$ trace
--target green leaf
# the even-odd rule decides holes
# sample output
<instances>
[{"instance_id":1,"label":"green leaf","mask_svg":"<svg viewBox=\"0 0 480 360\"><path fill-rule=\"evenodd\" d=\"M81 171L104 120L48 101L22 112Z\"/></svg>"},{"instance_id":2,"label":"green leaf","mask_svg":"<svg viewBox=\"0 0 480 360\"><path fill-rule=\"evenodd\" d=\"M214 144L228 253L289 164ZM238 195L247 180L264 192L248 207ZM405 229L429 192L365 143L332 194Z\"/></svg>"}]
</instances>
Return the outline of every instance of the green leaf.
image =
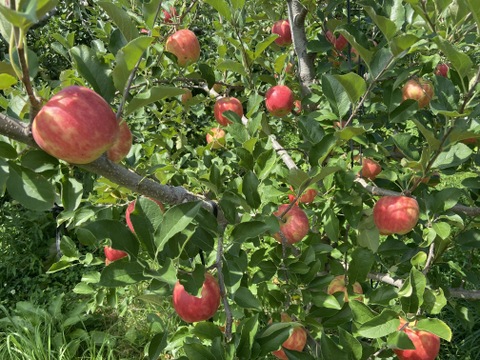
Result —
<instances>
[{"instance_id":1,"label":"green leaf","mask_svg":"<svg viewBox=\"0 0 480 360\"><path fill-rule=\"evenodd\" d=\"M348 41L351 45L358 53L363 59L367 65L368 66L370 65L373 55L372 51L370 51L358 43L354 37L345 29L338 28L336 32L337 32L343 35Z\"/></svg>"},{"instance_id":2,"label":"green leaf","mask_svg":"<svg viewBox=\"0 0 480 360\"><path fill-rule=\"evenodd\" d=\"M17 152L13 146L8 143L1 141L0 142L0 157L6 159L13 159L17 157L18 156Z\"/></svg>"},{"instance_id":3,"label":"green leaf","mask_svg":"<svg viewBox=\"0 0 480 360\"><path fill-rule=\"evenodd\" d=\"M258 330L258 324L259 326L258 318L258 314L255 315L243 321L240 326L240 340L236 348L236 354L239 360L251 360L252 349L254 342L255 336Z\"/></svg>"},{"instance_id":4,"label":"green leaf","mask_svg":"<svg viewBox=\"0 0 480 360\"><path fill-rule=\"evenodd\" d=\"M183 349L189 360L217 360L216 358L209 349L205 346L199 343L186 343L183 345Z\"/></svg>"},{"instance_id":5,"label":"green leaf","mask_svg":"<svg viewBox=\"0 0 480 360\"><path fill-rule=\"evenodd\" d=\"M357 241L358 245L368 249L373 253L377 253L380 243L380 237L378 229L375 224L373 220L373 216L369 216L371 217L366 217L361 220L358 226L358 230Z\"/></svg>"},{"instance_id":6,"label":"green leaf","mask_svg":"<svg viewBox=\"0 0 480 360\"><path fill-rule=\"evenodd\" d=\"M273 43L278 36L276 34L272 34L267 37L267 38L260 42L255 46L255 52L254 52L252 60L254 60L260 57L265 50ZM282 70L285 65L284 63L282 68Z\"/></svg>"},{"instance_id":7,"label":"green leaf","mask_svg":"<svg viewBox=\"0 0 480 360\"><path fill-rule=\"evenodd\" d=\"M322 89L324 94L327 98L331 107L333 112L340 118L346 115L350 108L351 103L349 99L349 96L344 87L333 75L327 75L322 75Z\"/></svg>"},{"instance_id":8,"label":"green leaf","mask_svg":"<svg viewBox=\"0 0 480 360\"><path fill-rule=\"evenodd\" d=\"M348 271L348 277L349 283L353 283L357 281L361 282L365 280L373 265L375 260L375 257L372 251L366 248L360 247L356 247L351 255L352 259L349 264Z\"/></svg>"},{"instance_id":9,"label":"green leaf","mask_svg":"<svg viewBox=\"0 0 480 360\"><path fill-rule=\"evenodd\" d=\"M348 352L350 357L355 360L361 360L363 351L362 345L359 340L358 340L351 334L347 331L340 327L338 328L339 334L339 344L344 350Z\"/></svg>"},{"instance_id":10,"label":"green leaf","mask_svg":"<svg viewBox=\"0 0 480 360\"><path fill-rule=\"evenodd\" d=\"M63 236L61 237L60 246L60 251L62 252L63 256L71 258L78 258L80 257L80 253L77 248L75 244L72 240L72 239L67 236Z\"/></svg>"},{"instance_id":11,"label":"green leaf","mask_svg":"<svg viewBox=\"0 0 480 360\"><path fill-rule=\"evenodd\" d=\"M442 310L447 304L447 300L444 294L444 290L440 288L437 290L433 290L427 289L424 294L424 302L423 307L428 314L440 314Z\"/></svg>"},{"instance_id":12,"label":"green leaf","mask_svg":"<svg viewBox=\"0 0 480 360\"><path fill-rule=\"evenodd\" d=\"M246 72L244 67L241 63L231 60L225 60L223 61L217 65L217 70L224 71L231 71L239 74L243 76L247 76L247 72Z\"/></svg>"},{"instance_id":13,"label":"green leaf","mask_svg":"<svg viewBox=\"0 0 480 360\"><path fill-rule=\"evenodd\" d=\"M351 310L354 321L359 324L363 324L372 320L378 315L370 309L367 305L360 301L352 301L348 303Z\"/></svg>"},{"instance_id":14,"label":"green leaf","mask_svg":"<svg viewBox=\"0 0 480 360\"><path fill-rule=\"evenodd\" d=\"M402 304L402 308L405 313L416 313L418 309L422 306L423 302L423 298L426 287L426 280L425 275L414 267L412 267L409 276L402 287L398 292Z\"/></svg>"},{"instance_id":15,"label":"green leaf","mask_svg":"<svg viewBox=\"0 0 480 360\"><path fill-rule=\"evenodd\" d=\"M206 3L210 5L223 17L228 21L232 20L231 19L232 10L230 8L226 0L205 0L205 4Z\"/></svg>"},{"instance_id":16,"label":"green leaf","mask_svg":"<svg viewBox=\"0 0 480 360\"><path fill-rule=\"evenodd\" d=\"M99 243L106 239L110 239L112 248L125 251L131 256L136 257L139 249L139 244L136 238L124 224L116 220L105 219L99 220L87 224L80 229L82 229L91 233L96 239L98 243Z\"/></svg>"},{"instance_id":17,"label":"green leaf","mask_svg":"<svg viewBox=\"0 0 480 360\"><path fill-rule=\"evenodd\" d=\"M243 180L242 191L244 195L248 204L249 205L254 208L258 208L260 206L261 202L260 196L258 192L259 181L255 174L251 171L246 173Z\"/></svg>"},{"instance_id":18,"label":"green leaf","mask_svg":"<svg viewBox=\"0 0 480 360\"><path fill-rule=\"evenodd\" d=\"M253 294L248 288L244 287L239 287L241 288L238 288L234 295L234 299L235 303L241 307L247 309L253 309L260 310L262 306L262 305L258 299Z\"/></svg>"},{"instance_id":19,"label":"green leaf","mask_svg":"<svg viewBox=\"0 0 480 360\"><path fill-rule=\"evenodd\" d=\"M113 262L104 268L101 274L99 285L107 287L116 287L129 285L137 283L141 281L149 279L143 275L144 268L140 264L136 262L128 262L123 259Z\"/></svg>"},{"instance_id":20,"label":"green leaf","mask_svg":"<svg viewBox=\"0 0 480 360\"><path fill-rule=\"evenodd\" d=\"M235 226L231 234L232 239L237 243L242 243L249 239L255 238L266 233L266 232L270 230L270 226L262 221L253 221L243 222Z\"/></svg>"},{"instance_id":21,"label":"green leaf","mask_svg":"<svg viewBox=\"0 0 480 360\"><path fill-rule=\"evenodd\" d=\"M158 360L163 351L166 347L168 344L168 333L164 332L162 332L154 335L150 342L148 346L148 359L151 360Z\"/></svg>"},{"instance_id":22,"label":"green leaf","mask_svg":"<svg viewBox=\"0 0 480 360\"><path fill-rule=\"evenodd\" d=\"M389 19L383 16L377 15L375 11L372 7L368 6L364 6L364 10L367 12L370 17L378 27L378 28L383 34L388 41L392 39L397 32L398 31L397 27L395 23Z\"/></svg>"},{"instance_id":23,"label":"green leaf","mask_svg":"<svg viewBox=\"0 0 480 360\"><path fill-rule=\"evenodd\" d=\"M346 92L352 104L358 101L362 95L364 95L366 91L366 83L364 78L355 73L351 72L346 74L340 75L332 75L342 85Z\"/></svg>"},{"instance_id":24,"label":"green leaf","mask_svg":"<svg viewBox=\"0 0 480 360\"><path fill-rule=\"evenodd\" d=\"M153 86L146 91L134 97L130 102L126 110L126 115L127 115L138 109L157 101L170 97L173 97L181 95L184 93L184 89L168 86Z\"/></svg>"},{"instance_id":25,"label":"green leaf","mask_svg":"<svg viewBox=\"0 0 480 360\"><path fill-rule=\"evenodd\" d=\"M445 169L458 166L462 164L469 159L470 155L472 154L472 150L466 145L462 143L457 143L449 148L448 150L441 153L437 158L431 168Z\"/></svg>"},{"instance_id":26,"label":"green leaf","mask_svg":"<svg viewBox=\"0 0 480 360\"><path fill-rule=\"evenodd\" d=\"M167 241L171 239L173 236L182 231L192 222L200 210L201 206L201 202L187 202L170 208L165 214L161 225L159 229L155 234L155 243L157 247L157 253L163 250L163 248Z\"/></svg>"},{"instance_id":27,"label":"green leaf","mask_svg":"<svg viewBox=\"0 0 480 360\"><path fill-rule=\"evenodd\" d=\"M415 324L415 328L421 330L433 333L441 338L451 342L452 336L452 332L448 325L439 319L433 318L428 318L426 319L421 319Z\"/></svg>"},{"instance_id":28,"label":"green leaf","mask_svg":"<svg viewBox=\"0 0 480 360\"><path fill-rule=\"evenodd\" d=\"M127 81L131 73L134 69L138 61L143 55L146 49L150 46L154 39L153 37L142 36L135 39L130 42L118 51L116 55L116 65L112 73L113 81L117 90L123 93Z\"/></svg>"},{"instance_id":29,"label":"green leaf","mask_svg":"<svg viewBox=\"0 0 480 360\"><path fill-rule=\"evenodd\" d=\"M191 332L195 335L200 339L211 340L222 337L222 333L217 325L211 322L209 322L203 321L196 324Z\"/></svg>"},{"instance_id":30,"label":"green leaf","mask_svg":"<svg viewBox=\"0 0 480 360\"><path fill-rule=\"evenodd\" d=\"M55 189L51 183L44 177L26 168L23 168L13 163L10 163L9 175L6 184L6 188L11 197L19 202L28 209L39 211L51 210L55 200Z\"/></svg>"},{"instance_id":31,"label":"green leaf","mask_svg":"<svg viewBox=\"0 0 480 360\"><path fill-rule=\"evenodd\" d=\"M139 37L139 32L136 26L126 11L111 2L105 1L99 1L98 3L108 15L109 17L118 28L121 32L127 41L131 41L138 37Z\"/></svg>"},{"instance_id":32,"label":"green leaf","mask_svg":"<svg viewBox=\"0 0 480 360\"><path fill-rule=\"evenodd\" d=\"M466 0L466 2L468 5L475 21L477 24L477 31L480 35L480 6L478 6L478 2L475 0Z\"/></svg>"},{"instance_id":33,"label":"green leaf","mask_svg":"<svg viewBox=\"0 0 480 360\"><path fill-rule=\"evenodd\" d=\"M397 312L387 309L381 312L381 314L366 322L361 325L357 330L358 334L365 337L374 339L386 336L391 333L396 332L398 327L400 323Z\"/></svg>"},{"instance_id":34,"label":"green leaf","mask_svg":"<svg viewBox=\"0 0 480 360\"><path fill-rule=\"evenodd\" d=\"M5 90L11 87L18 82L18 79L14 76L5 73L1 73L0 76L0 90Z\"/></svg>"},{"instance_id":35,"label":"green leaf","mask_svg":"<svg viewBox=\"0 0 480 360\"><path fill-rule=\"evenodd\" d=\"M113 100L115 93L115 89L111 75L109 66L101 60L97 55L97 51L85 45L80 45L72 48L69 52L76 64L77 69L81 75L85 78L97 93L99 94L109 103Z\"/></svg>"},{"instance_id":36,"label":"green leaf","mask_svg":"<svg viewBox=\"0 0 480 360\"><path fill-rule=\"evenodd\" d=\"M62 200L62 204L66 212L67 211L72 211L76 210L79 206L81 202L83 193L83 186L81 182L72 177L64 177L61 182L62 190L61 194Z\"/></svg>"},{"instance_id":37,"label":"green leaf","mask_svg":"<svg viewBox=\"0 0 480 360\"><path fill-rule=\"evenodd\" d=\"M349 358L348 354L329 336L322 332L320 339L320 346L321 354L323 355L323 359L348 360Z\"/></svg>"},{"instance_id":38,"label":"green leaf","mask_svg":"<svg viewBox=\"0 0 480 360\"><path fill-rule=\"evenodd\" d=\"M462 51L456 49L452 43L438 37L434 39L440 50L444 53L448 60L452 65L458 73L461 78L467 77L469 73L473 66L473 63L469 56Z\"/></svg>"},{"instance_id":39,"label":"green leaf","mask_svg":"<svg viewBox=\"0 0 480 360\"><path fill-rule=\"evenodd\" d=\"M402 55L402 53L407 51L414 45L421 40L420 38L412 34L401 34L392 39L389 43L392 54L397 57Z\"/></svg>"},{"instance_id":40,"label":"green leaf","mask_svg":"<svg viewBox=\"0 0 480 360\"><path fill-rule=\"evenodd\" d=\"M327 208L323 215L322 221L324 226L325 231L329 239L333 242L337 242L339 237L340 229L339 222L338 218L333 209L329 207L330 208Z\"/></svg>"},{"instance_id":41,"label":"green leaf","mask_svg":"<svg viewBox=\"0 0 480 360\"><path fill-rule=\"evenodd\" d=\"M264 180L270 175L276 164L277 157L275 150L271 149L260 154L256 160L254 167L254 170L260 180Z\"/></svg>"},{"instance_id":42,"label":"green leaf","mask_svg":"<svg viewBox=\"0 0 480 360\"><path fill-rule=\"evenodd\" d=\"M158 203L148 198L141 196L135 200L135 205L134 209L130 214L130 218L136 235L139 240L145 247L152 258L154 258L156 250L154 239L154 233L159 227L163 218L163 212Z\"/></svg>"},{"instance_id":43,"label":"green leaf","mask_svg":"<svg viewBox=\"0 0 480 360\"><path fill-rule=\"evenodd\" d=\"M427 141L428 144L430 148L434 151L438 149L441 143L436 134L432 131L428 129L419 121L415 119L413 119L413 120L415 124Z\"/></svg>"},{"instance_id":44,"label":"green leaf","mask_svg":"<svg viewBox=\"0 0 480 360\"><path fill-rule=\"evenodd\" d=\"M257 335L256 340L261 350L259 355L264 356L271 352L279 349L285 340L289 337L292 330L292 324L287 322L283 322L281 323L273 323L269 325L261 332Z\"/></svg>"},{"instance_id":45,"label":"green leaf","mask_svg":"<svg viewBox=\"0 0 480 360\"><path fill-rule=\"evenodd\" d=\"M0 5L0 13L13 25L26 30L31 26L39 21L46 13L54 8L58 4L58 0L32 0L28 1L24 1L19 3L18 11L13 10L6 6Z\"/></svg>"}]
</instances>

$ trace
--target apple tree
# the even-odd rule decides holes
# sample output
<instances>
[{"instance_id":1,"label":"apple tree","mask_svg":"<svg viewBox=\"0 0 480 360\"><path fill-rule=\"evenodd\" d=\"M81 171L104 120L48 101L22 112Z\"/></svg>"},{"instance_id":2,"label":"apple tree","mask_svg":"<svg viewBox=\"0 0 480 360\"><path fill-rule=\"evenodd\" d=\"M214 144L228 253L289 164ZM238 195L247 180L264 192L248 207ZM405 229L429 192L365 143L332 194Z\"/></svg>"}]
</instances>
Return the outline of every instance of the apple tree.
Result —
<instances>
[{"instance_id":1,"label":"apple tree","mask_svg":"<svg viewBox=\"0 0 480 360\"><path fill-rule=\"evenodd\" d=\"M58 261L48 270L53 273L76 265L85 275L74 291L90 303L90 310L115 303L117 294L128 286L139 286L138 301L151 306L171 304L174 287L179 294L166 317L193 311L194 315L178 318L179 326L169 327L158 313L149 318L153 331L145 350L147 358L248 359L271 357L294 359L346 359L405 358L403 354L416 351L420 359L433 359L455 333L440 317L446 306L455 307L457 298L478 299L479 274L475 271L480 243L478 195L478 140L480 136L480 55L478 51L480 12L475 0L287 1L204 0L182 1L139 0L37 1L3 0L0 7L0 30L5 47L0 60L1 112L0 119L0 191L25 207L42 212L61 206L56 225L65 229L58 242ZM105 146L93 160L81 155L107 138ZM116 138L125 147L115 159L107 153ZM77 93L98 94L101 105ZM117 134L121 125L127 128L125 141Z\"/></svg>"}]
</instances>

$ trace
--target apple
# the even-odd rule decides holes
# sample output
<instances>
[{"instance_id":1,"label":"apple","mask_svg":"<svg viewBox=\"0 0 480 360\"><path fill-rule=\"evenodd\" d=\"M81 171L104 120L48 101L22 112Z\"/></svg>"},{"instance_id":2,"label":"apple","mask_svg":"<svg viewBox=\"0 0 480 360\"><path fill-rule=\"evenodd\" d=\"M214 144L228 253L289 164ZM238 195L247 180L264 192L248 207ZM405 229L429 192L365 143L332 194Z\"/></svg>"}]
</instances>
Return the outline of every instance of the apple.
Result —
<instances>
[{"instance_id":1,"label":"apple","mask_svg":"<svg viewBox=\"0 0 480 360\"><path fill-rule=\"evenodd\" d=\"M206 140L209 145L211 149L217 149L221 148L225 146L225 136L226 134L224 130L219 128L213 128L211 129L210 129L206 136Z\"/></svg>"},{"instance_id":2,"label":"apple","mask_svg":"<svg viewBox=\"0 0 480 360\"><path fill-rule=\"evenodd\" d=\"M306 344L307 340L307 333L303 326L296 324L293 329L289 337L283 343L280 349L272 352L273 355L279 359L284 360L289 360L283 349L286 349L294 351L302 352ZM285 313L281 313L281 322L291 322L292 320L290 316Z\"/></svg>"},{"instance_id":3,"label":"apple","mask_svg":"<svg viewBox=\"0 0 480 360\"><path fill-rule=\"evenodd\" d=\"M272 87L267 91L265 96L266 108L273 116L282 117L288 114L293 110L294 106L294 97L293 93L289 87L284 85L277 85Z\"/></svg>"},{"instance_id":4,"label":"apple","mask_svg":"<svg viewBox=\"0 0 480 360\"><path fill-rule=\"evenodd\" d=\"M232 122L222 114L226 111L232 111L236 113L241 118L243 115L243 107L241 102L237 98L233 97L225 97L217 100L214 106L214 116L218 123L225 126Z\"/></svg>"},{"instance_id":5,"label":"apple","mask_svg":"<svg viewBox=\"0 0 480 360\"><path fill-rule=\"evenodd\" d=\"M204 282L201 291L201 296L198 297L188 293L178 280L173 289L173 305L176 312L185 322L191 323L210 319L217 311L220 304L220 288L215 278L210 274L206 272Z\"/></svg>"},{"instance_id":6,"label":"apple","mask_svg":"<svg viewBox=\"0 0 480 360\"><path fill-rule=\"evenodd\" d=\"M334 128L341 129L342 129L346 126L347 122L348 121L341 120L343 121L337 121L333 123Z\"/></svg>"},{"instance_id":7,"label":"apple","mask_svg":"<svg viewBox=\"0 0 480 360\"><path fill-rule=\"evenodd\" d=\"M132 223L131 220L130 216L134 209L135 208L136 200L132 200L127 207L125 214L126 222L131 232L135 234L134 228ZM165 208L162 202L159 201L154 199L150 199L153 201L157 203L162 211L163 213L165 210Z\"/></svg>"},{"instance_id":8,"label":"apple","mask_svg":"<svg viewBox=\"0 0 480 360\"><path fill-rule=\"evenodd\" d=\"M170 7L170 11L169 12L164 9L163 8L164 18L164 22L167 23L172 23L171 17L176 17L177 15L176 9L174 7Z\"/></svg>"},{"instance_id":9,"label":"apple","mask_svg":"<svg viewBox=\"0 0 480 360\"><path fill-rule=\"evenodd\" d=\"M143 27L140 31L141 34L149 34L149 30L148 30L144 28Z\"/></svg>"},{"instance_id":10,"label":"apple","mask_svg":"<svg viewBox=\"0 0 480 360\"><path fill-rule=\"evenodd\" d=\"M402 235L411 231L417 223L419 218L419 207L417 202L414 198L405 196L384 196L377 201L373 208L373 218L375 224L382 235L398 234Z\"/></svg>"},{"instance_id":11,"label":"apple","mask_svg":"<svg viewBox=\"0 0 480 360\"><path fill-rule=\"evenodd\" d=\"M326 39L331 43L332 43L337 51L341 51L347 46L348 42L346 38L342 35L341 34L337 37L329 30L328 30L325 35Z\"/></svg>"},{"instance_id":12,"label":"apple","mask_svg":"<svg viewBox=\"0 0 480 360\"><path fill-rule=\"evenodd\" d=\"M290 26L288 20L279 20L274 23L271 30L272 34L276 34L280 36L274 40L277 45L282 46L287 46L291 44L292 43L292 39Z\"/></svg>"},{"instance_id":13,"label":"apple","mask_svg":"<svg viewBox=\"0 0 480 360\"><path fill-rule=\"evenodd\" d=\"M181 101L184 105L185 104L193 97L191 90L187 89L184 89L185 91L186 92L181 95Z\"/></svg>"},{"instance_id":14,"label":"apple","mask_svg":"<svg viewBox=\"0 0 480 360\"><path fill-rule=\"evenodd\" d=\"M361 176L368 179L373 180L375 179L378 174L382 171L382 169L379 163L369 158L362 158L362 163Z\"/></svg>"},{"instance_id":15,"label":"apple","mask_svg":"<svg viewBox=\"0 0 480 360\"><path fill-rule=\"evenodd\" d=\"M393 349L399 360L434 360L438 355L440 348L440 339L436 334L421 330L417 330L413 327L410 327L410 323L407 323L404 319L400 319L400 325L398 329L405 332L415 347L415 349L402 350L400 349Z\"/></svg>"},{"instance_id":16,"label":"apple","mask_svg":"<svg viewBox=\"0 0 480 360\"><path fill-rule=\"evenodd\" d=\"M300 115L302 111L302 105L301 100L295 100L294 103L294 108L293 110L295 114Z\"/></svg>"},{"instance_id":17,"label":"apple","mask_svg":"<svg viewBox=\"0 0 480 360\"><path fill-rule=\"evenodd\" d=\"M344 292L344 301L347 302L349 301L347 286L345 280L345 275L338 275L330 282L327 289L327 294L332 295L338 292ZM354 294L363 294L363 290L359 282L355 282L352 286ZM356 300L362 301L364 297L360 296L353 299Z\"/></svg>"},{"instance_id":18,"label":"apple","mask_svg":"<svg viewBox=\"0 0 480 360\"><path fill-rule=\"evenodd\" d=\"M435 74L439 76L448 77L449 66L447 64L443 63L438 63L435 70Z\"/></svg>"},{"instance_id":19,"label":"apple","mask_svg":"<svg viewBox=\"0 0 480 360\"><path fill-rule=\"evenodd\" d=\"M307 216L305 212L297 205L293 205L289 211L283 216L282 220L279 220L280 226L280 230L286 238L288 244L292 244L296 243L300 241L308 234L309 230L309 221ZM291 205L288 204L282 204L276 212L273 214L278 217L284 213L286 209ZM282 238L279 232L272 236L280 243L282 243Z\"/></svg>"},{"instance_id":20,"label":"apple","mask_svg":"<svg viewBox=\"0 0 480 360\"><path fill-rule=\"evenodd\" d=\"M431 82L423 79L409 79L405 84L402 89L403 100L412 99L418 101L418 108L423 108L427 106L430 102L434 95L434 90L433 86Z\"/></svg>"},{"instance_id":21,"label":"apple","mask_svg":"<svg viewBox=\"0 0 480 360\"><path fill-rule=\"evenodd\" d=\"M198 40L195 34L190 30L186 29L182 29L177 31L173 34L168 37L165 46L165 50L173 54L177 57L177 62L180 67L185 67L195 62L199 59L200 55L200 45Z\"/></svg>"},{"instance_id":22,"label":"apple","mask_svg":"<svg viewBox=\"0 0 480 360\"><path fill-rule=\"evenodd\" d=\"M293 74L294 72L294 67L293 63L289 62L288 62L285 67L285 73L289 74Z\"/></svg>"},{"instance_id":23,"label":"apple","mask_svg":"<svg viewBox=\"0 0 480 360\"><path fill-rule=\"evenodd\" d=\"M318 192L318 191L312 188L308 189L306 189L303 193L298 199L297 201L300 203L308 204L312 202L316 196ZM293 194L289 194L288 197L289 197L289 201L292 202L294 201L296 196ZM290 186L291 191L294 192L294 190L292 186Z\"/></svg>"},{"instance_id":24,"label":"apple","mask_svg":"<svg viewBox=\"0 0 480 360\"><path fill-rule=\"evenodd\" d=\"M124 251L111 248L113 247L108 246L104 246L104 253L106 258L105 260L105 264L108 265L112 262L128 256L128 254Z\"/></svg>"},{"instance_id":25,"label":"apple","mask_svg":"<svg viewBox=\"0 0 480 360\"><path fill-rule=\"evenodd\" d=\"M99 95L86 87L76 86L69 86L58 92L43 106L34 119L32 126L32 134L35 141L42 150L55 157L74 164L87 164L97 159L113 145L119 133L119 125L115 114L108 103Z\"/></svg>"},{"instance_id":26,"label":"apple","mask_svg":"<svg viewBox=\"0 0 480 360\"><path fill-rule=\"evenodd\" d=\"M129 152L132 145L133 137L132 139L132 134L128 125L125 120L120 120L119 127L119 134L113 145L107 151L107 157L113 162L117 163L124 159Z\"/></svg>"}]
</instances>

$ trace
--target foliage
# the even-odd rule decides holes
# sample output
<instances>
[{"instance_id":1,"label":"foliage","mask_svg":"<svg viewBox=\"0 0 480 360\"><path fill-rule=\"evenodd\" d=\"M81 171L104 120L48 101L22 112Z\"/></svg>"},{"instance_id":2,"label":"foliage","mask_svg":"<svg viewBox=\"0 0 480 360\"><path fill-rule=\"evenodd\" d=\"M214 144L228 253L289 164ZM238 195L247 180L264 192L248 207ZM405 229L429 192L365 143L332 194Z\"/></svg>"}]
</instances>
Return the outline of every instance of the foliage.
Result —
<instances>
[{"instance_id":1,"label":"foliage","mask_svg":"<svg viewBox=\"0 0 480 360\"><path fill-rule=\"evenodd\" d=\"M154 326L146 353L150 360L163 356L194 359L262 358L279 348L292 329L292 323L280 324L280 314L283 310L308 329L308 346L302 354L289 352L289 358L364 359L393 356L392 347L409 347L398 333L399 317L420 320L418 326L440 336L444 344L456 336L457 327L441 320L444 312L462 313L462 305L454 298L452 288L474 290L479 286L478 266L468 267L461 254L468 251L472 261L478 256L478 163L480 58L477 50L480 16L472 1L365 0L347 8L344 1L305 1L306 23L294 31L295 47L279 48L269 30L274 20L295 15L301 19L298 1L279 2L230 0L175 2L114 0L89 2L87 7L49 0L20 4L16 10L1 7L3 36L11 51L1 61L0 85L3 91L0 101L4 116L26 125L36 112L35 95L45 99L68 85L86 85L102 95L129 124L136 140L123 165L140 175L142 183L89 170L102 168L102 158L89 167L74 167L37 150L28 136L13 138L5 130L0 141L0 191L34 212L48 211L56 203L64 207L55 224L67 230L60 242L61 258L48 268L52 276L76 268L86 269L73 292L88 299L85 310L92 313L105 304L114 304L126 288L138 291L137 300L166 309L174 282L180 280L190 293L198 293L207 269L215 274L225 292L222 306L211 322L171 327L163 317L149 315ZM420 204L420 221L411 233L381 237L373 222L372 209L377 197L391 191L415 196ZM288 200L291 185L298 196L310 186L320 191L313 204L301 205L309 217L311 230L305 239L293 246L280 245L272 236L280 227L272 212ZM214 151L206 146L205 135L213 124L214 84L223 86L221 93L241 100L248 123L230 113L225 147ZM177 66L175 57L164 51L165 40L175 27L188 27L197 33L202 50L199 62L182 69ZM277 119L267 115L263 95L276 83L287 84L302 101L304 112ZM414 100L402 101L401 86L412 77L432 80L436 92L428 108L420 109ZM338 274L347 274L349 283L361 282L365 301L345 301L342 293L328 295L327 284ZM374 184L358 178L362 157L375 158L383 167ZM29 72L35 92L27 95L29 80L21 76L21 46L32 46L28 55ZM105 267L102 249L107 244L130 255ZM346 38L350 45L341 53L325 38L327 29ZM439 175L441 180L457 173L459 181L436 188L421 180ZM176 6L181 24L164 24L161 9ZM58 11L39 32L32 33L31 26L57 5ZM137 198L132 218L135 234L124 225L125 205ZM448 76L434 75L439 62L450 64ZM184 88L191 88L195 97L184 104L179 100ZM288 62L297 63L297 77L284 71ZM465 318L462 324L474 336L472 319ZM164 213L149 197L165 202L167 209ZM10 33L9 22L18 30L17 45ZM380 280L385 278L402 281L398 288ZM290 167L281 155L284 148L295 165ZM469 212L458 206L459 199L473 210ZM297 35L304 32L306 43Z\"/></svg>"}]
</instances>

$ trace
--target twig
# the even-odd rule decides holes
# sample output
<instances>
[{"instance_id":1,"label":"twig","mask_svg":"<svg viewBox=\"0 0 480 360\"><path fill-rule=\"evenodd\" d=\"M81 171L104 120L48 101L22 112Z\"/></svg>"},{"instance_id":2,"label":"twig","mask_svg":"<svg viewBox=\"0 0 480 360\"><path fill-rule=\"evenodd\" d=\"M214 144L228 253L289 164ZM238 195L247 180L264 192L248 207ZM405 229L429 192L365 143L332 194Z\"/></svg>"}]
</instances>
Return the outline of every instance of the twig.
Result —
<instances>
[{"instance_id":1,"label":"twig","mask_svg":"<svg viewBox=\"0 0 480 360\"><path fill-rule=\"evenodd\" d=\"M432 242L429 248L429 250L427 260L424 268L422 272L425 276L428 273L431 267L434 257L435 244L436 243Z\"/></svg>"}]
</instances>

